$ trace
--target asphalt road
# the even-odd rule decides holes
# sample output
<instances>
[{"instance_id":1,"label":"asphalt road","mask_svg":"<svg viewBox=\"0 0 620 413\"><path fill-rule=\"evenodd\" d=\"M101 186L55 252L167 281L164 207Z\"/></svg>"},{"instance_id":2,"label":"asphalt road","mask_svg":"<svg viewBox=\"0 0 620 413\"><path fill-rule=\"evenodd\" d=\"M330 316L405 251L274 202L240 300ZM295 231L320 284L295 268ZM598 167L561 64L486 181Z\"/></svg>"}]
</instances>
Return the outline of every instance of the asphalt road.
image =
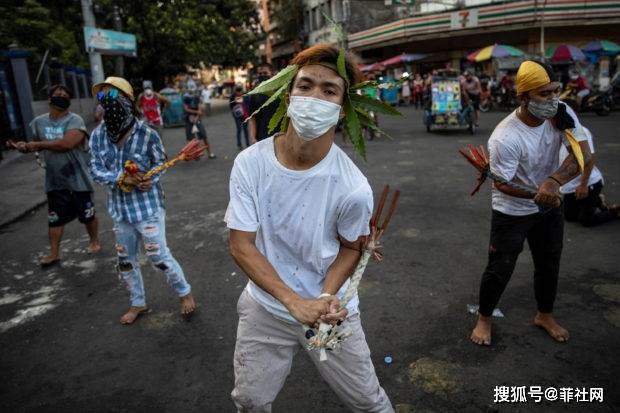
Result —
<instances>
[{"instance_id":1,"label":"asphalt road","mask_svg":"<svg viewBox=\"0 0 620 413\"><path fill-rule=\"evenodd\" d=\"M380 138L368 144L368 163L357 160L377 194L386 183L402 190L399 207L385 239L385 262L370 264L360 287L362 320L379 379L399 412L560 411L609 412L620 410L619 382L620 306L620 221L589 229L567 223L556 316L571 331L571 341L559 345L532 324L535 308L532 284L532 260L525 250L499 306L506 317L495 319L494 342L490 348L479 348L467 340L475 317L467 312L467 305L477 301L477 286L485 264L490 222L490 193L488 184L473 199L468 195L475 183L474 171L456 152L468 143L483 144L504 113L485 114L474 137L465 132L427 133L422 125L420 111L404 107L402 118L380 120L394 140ZM116 274L112 224L107 214L102 189L96 195L103 251L95 256L86 255L86 231L76 222L67 226L63 245L63 266L43 271L37 265L38 257L47 250L46 209L40 209L0 231L0 411L75 412L234 412L230 395L233 385L232 358L237 324L236 301L247 280L227 252L227 231L222 221L228 198L228 177L236 151L233 119L227 112L205 120L218 159L180 165L165 175L168 243L192 285L199 308L191 323L180 320L177 301L161 273L147 264L143 265L148 302L155 311L128 328L117 323L127 304L127 295ZM274 405L274 412L340 412L346 410L319 375L302 351L296 357L293 370ZM584 115L582 119L594 134L599 166L604 173L608 199L620 201L620 112L605 118ZM495 386L604 388L604 402L561 402L493 404ZM164 131L164 140L169 153L175 153L184 143L182 128ZM394 363L383 363L388 354ZM25 176L24 187L33 184Z\"/></svg>"}]
</instances>

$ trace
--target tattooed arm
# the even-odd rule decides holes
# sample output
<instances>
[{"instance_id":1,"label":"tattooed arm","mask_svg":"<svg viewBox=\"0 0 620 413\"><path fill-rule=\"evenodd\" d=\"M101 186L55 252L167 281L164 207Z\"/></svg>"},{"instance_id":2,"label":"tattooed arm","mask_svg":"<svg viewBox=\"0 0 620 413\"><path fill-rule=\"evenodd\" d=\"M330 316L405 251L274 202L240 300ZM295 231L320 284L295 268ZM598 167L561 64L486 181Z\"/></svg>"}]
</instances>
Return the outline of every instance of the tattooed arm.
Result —
<instances>
[{"instance_id":1,"label":"tattooed arm","mask_svg":"<svg viewBox=\"0 0 620 413\"><path fill-rule=\"evenodd\" d=\"M570 181L580 174L579 166L571 148L569 146L569 155L555 172L551 174L551 177L559 181L562 185ZM587 141L581 141L579 143L583 156L585 165L592 163L592 155Z\"/></svg>"},{"instance_id":2,"label":"tattooed arm","mask_svg":"<svg viewBox=\"0 0 620 413\"><path fill-rule=\"evenodd\" d=\"M534 200L539 205L545 207L557 207L561 204L559 191L560 186L570 181L580 174L580 170L579 165L571 149L569 155L555 172L550 175L539 187L538 192ZM580 142L585 165L590 163L592 156L587 141Z\"/></svg>"}]
</instances>

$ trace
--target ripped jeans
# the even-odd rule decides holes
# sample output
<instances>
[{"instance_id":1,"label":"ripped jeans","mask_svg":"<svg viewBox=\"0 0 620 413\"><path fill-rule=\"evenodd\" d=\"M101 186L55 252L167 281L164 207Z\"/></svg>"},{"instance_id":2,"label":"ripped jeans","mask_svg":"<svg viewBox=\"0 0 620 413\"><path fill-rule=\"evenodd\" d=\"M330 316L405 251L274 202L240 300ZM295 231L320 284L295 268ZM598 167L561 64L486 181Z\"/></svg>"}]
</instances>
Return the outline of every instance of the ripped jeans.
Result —
<instances>
[{"instance_id":1,"label":"ripped jeans","mask_svg":"<svg viewBox=\"0 0 620 413\"><path fill-rule=\"evenodd\" d=\"M115 223L114 231L116 235L116 248L118 259L118 270L130 293L130 300L131 306L141 307L146 305L144 286L138 258L138 241L142 238L147 257L156 267L164 271L168 282L175 290L180 297L190 294L191 288L185 278L183 271L178 263L172 255L166 243L165 230L165 210L161 211L143 221L135 223L130 223L122 221Z\"/></svg>"}]
</instances>

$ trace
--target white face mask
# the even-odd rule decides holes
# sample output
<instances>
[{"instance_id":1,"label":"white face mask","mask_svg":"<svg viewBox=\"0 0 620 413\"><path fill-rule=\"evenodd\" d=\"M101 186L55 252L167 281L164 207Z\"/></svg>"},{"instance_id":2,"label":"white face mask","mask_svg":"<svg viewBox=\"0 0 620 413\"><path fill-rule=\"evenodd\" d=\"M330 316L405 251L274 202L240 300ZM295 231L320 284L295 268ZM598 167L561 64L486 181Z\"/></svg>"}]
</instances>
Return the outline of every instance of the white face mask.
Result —
<instances>
[{"instance_id":1,"label":"white face mask","mask_svg":"<svg viewBox=\"0 0 620 413\"><path fill-rule=\"evenodd\" d=\"M287 111L287 114L291 121L292 125L299 136L306 141L311 141L323 135L338 122L341 106L335 103L311 97L291 96Z\"/></svg>"},{"instance_id":2,"label":"white face mask","mask_svg":"<svg viewBox=\"0 0 620 413\"><path fill-rule=\"evenodd\" d=\"M541 120L553 118L557 112L559 104L559 97L553 97L551 101L538 102L530 100L528 104L528 110L532 115Z\"/></svg>"}]
</instances>

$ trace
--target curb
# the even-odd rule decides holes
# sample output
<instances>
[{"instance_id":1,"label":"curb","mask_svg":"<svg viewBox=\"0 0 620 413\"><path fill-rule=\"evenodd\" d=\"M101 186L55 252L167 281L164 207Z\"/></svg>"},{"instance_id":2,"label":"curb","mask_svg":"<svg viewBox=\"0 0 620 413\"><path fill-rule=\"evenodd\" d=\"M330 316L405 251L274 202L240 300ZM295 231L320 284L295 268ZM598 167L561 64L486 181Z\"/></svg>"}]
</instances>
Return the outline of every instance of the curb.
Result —
<instances>
[{"instance_id":1,"label":"curb","mask_svg":"<svg viewBox=\"0 0 620 413\"><path fill-rule=\"evenodd\" d=\"M8 226L24 218L25 216L38 209L47 203L47 198L42 198L44 199L39 200L32 206L14 216L10 217L4 221L0 221L0 229L3 229Z\"/></svg>"}]
</instances>

